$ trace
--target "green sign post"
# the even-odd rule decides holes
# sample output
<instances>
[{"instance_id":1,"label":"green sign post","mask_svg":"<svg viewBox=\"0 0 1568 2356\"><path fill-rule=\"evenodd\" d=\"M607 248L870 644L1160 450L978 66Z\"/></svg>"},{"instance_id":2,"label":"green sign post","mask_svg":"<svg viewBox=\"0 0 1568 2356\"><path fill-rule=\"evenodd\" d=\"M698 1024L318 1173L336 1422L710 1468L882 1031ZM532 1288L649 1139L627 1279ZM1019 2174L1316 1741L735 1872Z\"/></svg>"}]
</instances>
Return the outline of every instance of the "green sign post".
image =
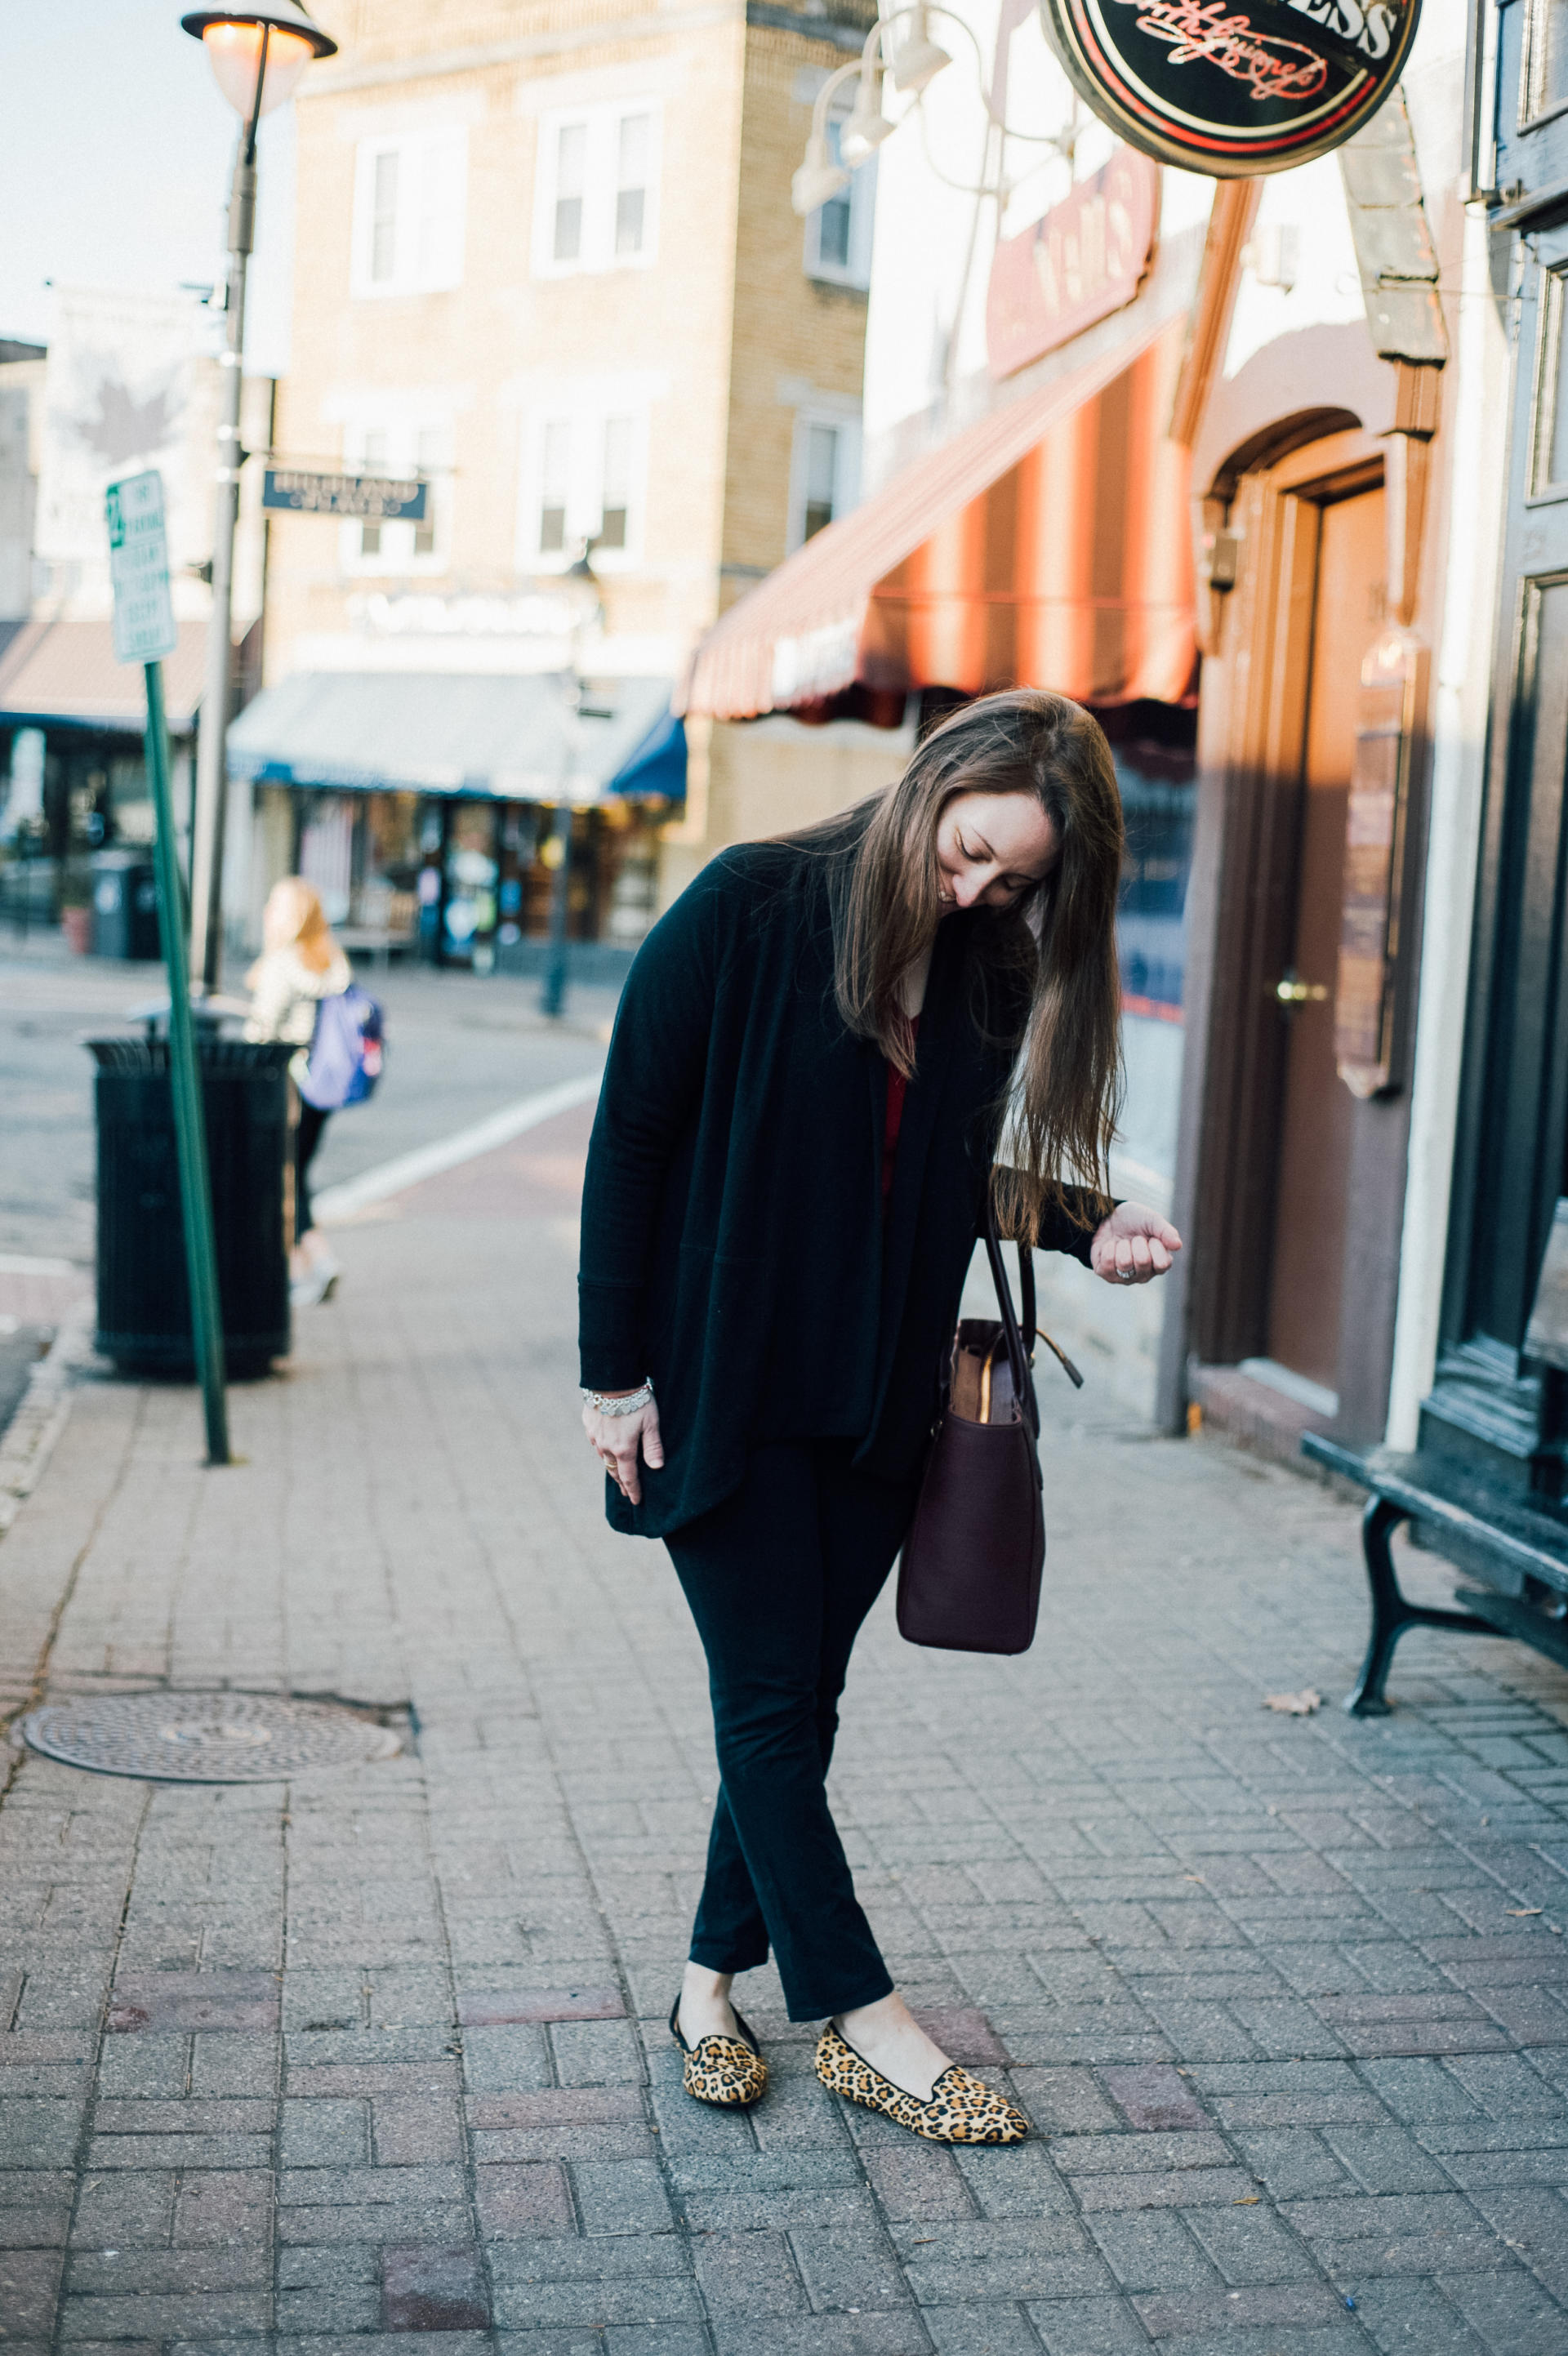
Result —
<instances>
[{"instance_id":1,"label":"green sign post","mask_svg":"<svg viewBox=\"0 0 1568 2356\"><path fill-rule=\"evenodd\" d=\"M114 650L117 660L143 664L146 696L145 758L156 817L155 856L160 937L169 986L169 1062L195 1356L204 1400L209 1463L219 1466L230 1462L222 1331L202 1098L193 1036L183 903L176 853L162 660L177 644L170 598L163 485L156 468L108 486L106 508L114 605Z\"/></svg>"}]
</instances>

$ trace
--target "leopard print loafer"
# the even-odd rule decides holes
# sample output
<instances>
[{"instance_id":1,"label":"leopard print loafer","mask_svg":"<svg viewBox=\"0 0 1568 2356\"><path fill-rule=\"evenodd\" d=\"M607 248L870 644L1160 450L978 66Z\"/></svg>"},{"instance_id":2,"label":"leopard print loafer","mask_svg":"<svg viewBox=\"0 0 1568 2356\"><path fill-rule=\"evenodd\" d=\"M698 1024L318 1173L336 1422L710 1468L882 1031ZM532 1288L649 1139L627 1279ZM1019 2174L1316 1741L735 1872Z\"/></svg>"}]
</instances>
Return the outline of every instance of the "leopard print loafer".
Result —
<instances>
[{"instance_id":1,"label":"leopard print loafer","mask_svg":"<svg viewBox=\"0 0 1568 2356\"><path fill-rule=\"evenodd\" d=\"M832 2022L822 2032L816 2052L816 2070L821 2082L832 2092L881 2113L922 2137L938 2143L1002 2145L1021 2142L1030 2132L1028 2120L1010 2101L954 2063L938 2077L929 2101L924 2102L893 2083L854 2051Z\"/></svg>"},{"instance_id":2,"label":"leopard print loafer","mask_svg":"<svg viewBox=\"0 0 1568 2356\"><path fill-rule=\"evenodd\" d=\"M679 1996L670 2016L670 2029L683 2055L683 2084L687 2093L699 2101L721 2106L750 2108L767 2090L768 2072L748 2025L736 2009L735 2017L743 2037L735 2040L713 2033L700 2040L694 2047L688 2045L679 2027Z\"/></svg>"}]
</instances>

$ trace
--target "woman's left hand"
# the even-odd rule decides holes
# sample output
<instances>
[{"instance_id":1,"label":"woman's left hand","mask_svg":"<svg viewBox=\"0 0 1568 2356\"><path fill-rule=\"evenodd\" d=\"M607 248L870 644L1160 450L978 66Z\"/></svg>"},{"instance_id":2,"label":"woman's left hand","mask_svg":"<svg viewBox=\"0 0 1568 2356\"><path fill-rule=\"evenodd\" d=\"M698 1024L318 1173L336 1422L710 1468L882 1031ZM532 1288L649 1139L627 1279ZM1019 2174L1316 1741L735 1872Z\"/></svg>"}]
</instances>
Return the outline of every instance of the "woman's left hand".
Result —
<instances>
[{"instance_id":1,"label":"woman's left hand","mask_svg":"<svg viewBox=\"0 0 1568 2356\"><path fill-rule=\"evenodd\" d=\"M1095 1273L1110 1283L1145 1283L1171 1269L1174 1254L1182 1249L1182 1240L1175 1226L1149 1207L1130 1201L1122 1203L1098 1227L1090 1246L1090 1265Z\"/></svg>"}]
</instances>

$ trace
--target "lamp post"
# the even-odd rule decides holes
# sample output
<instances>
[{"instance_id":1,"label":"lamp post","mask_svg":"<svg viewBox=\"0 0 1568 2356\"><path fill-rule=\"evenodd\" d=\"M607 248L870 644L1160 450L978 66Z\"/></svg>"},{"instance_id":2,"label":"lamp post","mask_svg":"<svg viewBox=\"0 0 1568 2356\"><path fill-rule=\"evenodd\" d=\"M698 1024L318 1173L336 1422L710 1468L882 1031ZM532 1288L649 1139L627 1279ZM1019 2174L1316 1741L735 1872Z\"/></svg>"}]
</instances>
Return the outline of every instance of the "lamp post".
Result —
<instances>
[{"instance_id":1,"label":"lamp post","mask_svg":"<svg viewBox=\"0 0 1568 2356\"><path fill-rule=\"evenodd\" d=\"M548 941L540 1006L546 1018L558 1019L564 1012L566 992L574 809L570 787L581 747L580 721L584 682L583 658L585 641L603 628L604 606L590 558L595 541L589 538L564 577L584 585L588 594L572 627L570 670L562 680L564 730L561 802L557 805L546 855L553 869Z\"/></svg>"},{"instance_id":2,"label":"lamp post","mask_svg":"<svg viewBox=\"0 0 1568 2356\"><path fill-rule=\"evenodd\" d=\"M193 989L200 994L217 989L221 956L221 893L226 795L225 744L233 673L231 626L233 554L241 467L240 426L247 262L252 250L256 188L256 139L260 119L290 97L311 59L335 54L338 46L294 0L275 0L268 6L193 10L181 17L183 28L202 42L220 90L242 123L229 207L224 345L217 443L210 611L199 725L192 838L190 965Z\"/></svg>"}]
</instances>

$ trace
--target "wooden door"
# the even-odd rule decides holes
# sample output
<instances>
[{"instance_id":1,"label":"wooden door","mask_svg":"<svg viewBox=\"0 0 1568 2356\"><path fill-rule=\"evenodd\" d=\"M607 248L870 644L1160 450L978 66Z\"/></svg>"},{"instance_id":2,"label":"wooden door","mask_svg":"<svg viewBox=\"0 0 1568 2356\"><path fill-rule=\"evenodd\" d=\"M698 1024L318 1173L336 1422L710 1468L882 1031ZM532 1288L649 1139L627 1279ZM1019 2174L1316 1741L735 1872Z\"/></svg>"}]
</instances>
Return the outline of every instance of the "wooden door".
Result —
<instances>
[{"instance_id":1,"label":"wooden door","mask_svg":"<svg viewBox=\"0 0 1568 2356\"><path fill-rule=\"evenodd\" d=\"M1289 961L1281 980L1280 1019L1286 1032L1267 1315L1267 1355L1329 1390L1337 1390L1354 1100L1336 1073L1333 996L1340 937L1344 846L1362 659L1377 631L1385 606L1384 496L1380 486L1320 507Z\"/></svg>"}]
</instances>

